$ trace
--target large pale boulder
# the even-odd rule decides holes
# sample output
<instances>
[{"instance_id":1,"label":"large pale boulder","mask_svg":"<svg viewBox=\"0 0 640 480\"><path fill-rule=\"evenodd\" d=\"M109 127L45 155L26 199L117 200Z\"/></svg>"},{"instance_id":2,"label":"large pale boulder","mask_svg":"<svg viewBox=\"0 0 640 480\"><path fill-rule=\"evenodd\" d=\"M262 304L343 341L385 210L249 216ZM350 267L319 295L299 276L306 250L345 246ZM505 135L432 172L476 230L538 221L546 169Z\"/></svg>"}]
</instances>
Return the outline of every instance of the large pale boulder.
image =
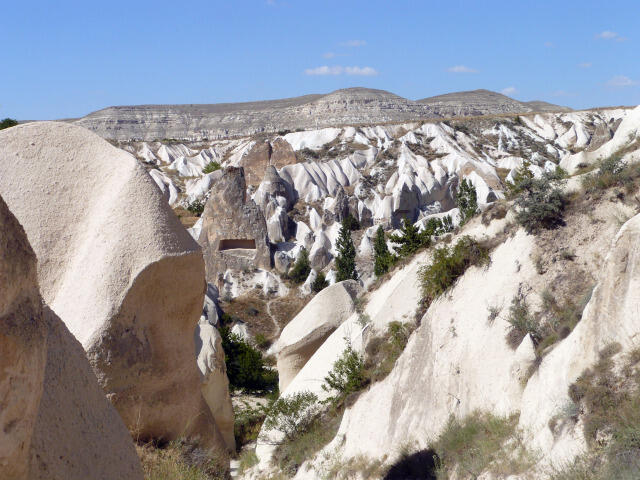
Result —
<instances>
[{"instance_id":1,"label":"large pale boulder","mask_svg":"<svg viewBox=\"0 0 640 480\"><path fill-rule=\"evenodd\" d=\"M49 331L47 342L44 388L32 439L29 463L29 480L102 480L121 479L142 480L143 472L131 436L118 413L107 399L92 370L81 344L76 340L63 323L49 308L45 309Z\"/></svg>"},{"instance_id":2,"label":"large pale boulder","mask_svg":"<svg viewBox=\"0 0 640 480\"><path fill-rule=\"evenodd\" d=\"M201 313L205 286L202 254L197 244L180 224L151 178L133 156L114 147L83 128L57 122L34 122L0 132L0 193L24 227L38 259L38 278L44 299L83 346L102 387L130 430L139 438L175 438L179 436L198 435L206 446L224 446L223 441L200 391L200 379L195 360L193 333Z\"/></svg>"},{"instance_id":3,"label":"large pale boulder","mask_svg":"<svg viewBox=\"0 0 640 480\"><path fill-rule=\"evenodd\" d=\"M37 282L36 257L29 244L24 231L0 198L0 343L0 423L0 479L58 480L113 479L142 480L143 473L130 435L116 411L106 398L91 368L82 347L56 315L47 307L43 308Z\"/></svg>"},{"instance_id":4,"label":"large pale boulder","mask_svg":"<svg viewBox=\"0 0 640 480\"><path fill-rule=\"evenodd\" d=\"M360 291L358 283L352 280L347 280L333 285L322 290L311 300L295 318L288 323L282 331L274 349L277 353L277 365L279 376L279 390L283 392L291 381L314 353L333 331L348 318L352 315L355 310L354 300Z\"/></svg>"},{"instance_id":5,"label":"large pale boulder","mask_svg":"<svg viewBox=\"0 0 640 480\"><path fill-rule=\"evenodd\" d=\"M212 283L216 283L219 275L230 269L243 270L255 268L270 268L271 264L270 247L264 215L254 201L247 197L244 173L243 168L228 167L211 187L211 195L206 204L202 215L203 221L199 241L202 246L206 265L207 280Z\"/></svg>"},{"instance_id":6,"label":"large pale boulder","mask_svg":"<svg viewBox=\"0 0 640 480\"><path fill-rule=\"evenodd\" d=\"M0 197L0 474L1 478L22 479L27 477L29 451L42 391L46 353L46 328L37 281L36 258L28 242L23 229Z\"/></svg>"}]
</instances>

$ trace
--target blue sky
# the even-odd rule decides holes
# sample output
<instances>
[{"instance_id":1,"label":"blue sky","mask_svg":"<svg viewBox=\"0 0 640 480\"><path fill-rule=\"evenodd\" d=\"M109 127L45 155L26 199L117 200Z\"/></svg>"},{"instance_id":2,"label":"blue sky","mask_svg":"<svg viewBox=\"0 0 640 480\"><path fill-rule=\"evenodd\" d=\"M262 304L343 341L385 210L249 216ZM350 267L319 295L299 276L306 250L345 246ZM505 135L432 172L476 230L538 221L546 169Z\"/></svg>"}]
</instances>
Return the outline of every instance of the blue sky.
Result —
<instances>
[{"instance_id":1,"label":"blue sky","mask_svg":"<svg viewBox=\"0 0 640 480\"><path fill-rule=\"evenodd\" d=\"M281 98L357 86L385 89L411 100L453 91L481 88L502 91L519 100L540 99L577 108L597 106L640 104L640 1L618 1L434 1L400 0L388 1L298 1L294 0L216 1L66 1L22 0L4 2L0 11L0 31L5 40L0 55L0 118L49 119L80 116L110 105L158 103L216 103Z\"/></svg>"}]
</instances>

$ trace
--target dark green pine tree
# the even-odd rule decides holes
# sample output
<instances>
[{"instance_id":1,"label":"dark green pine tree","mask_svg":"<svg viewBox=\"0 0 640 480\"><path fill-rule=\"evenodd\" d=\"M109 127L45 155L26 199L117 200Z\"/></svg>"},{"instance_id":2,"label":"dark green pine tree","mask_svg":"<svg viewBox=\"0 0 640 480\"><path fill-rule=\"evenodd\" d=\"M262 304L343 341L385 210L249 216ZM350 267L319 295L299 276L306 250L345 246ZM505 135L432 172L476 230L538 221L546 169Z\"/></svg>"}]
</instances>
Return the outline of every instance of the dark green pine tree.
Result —
<instances>
[{"instance_id":1,"label":"dark green pine tree","mask_svg":"<svg viewBox=\"0 0 640 480\"><path fill-rule=\"evenodd\" d=\"M456 203L459 209L461 217L461 224L465 223L471 218L478 213L477 196L476 190L471 181L466 179L461 180L457 193Z\"/></svg>"},{"instance_id":2,"label":"dark green pine tree","mask_svg":"<svg viewBox=\"0 0 640 480\"><path fill-rule=\"evenodd\" d=\"M400 245L396 250L399 255L404 257L413 254L420 248L424 246L429 246L430 242L430 236L425 234L421 234L415 225L405 218L403 219L403 223L400 235L390 235L389 239L395 244Z\"/></svg>"},{"instance_id":3,"label":"dark green pine tree","mask_svg":"<svg viewBox=\"0 0 640 480\"><path fill-rule=\"evenodd\" d=\"M385 238L385 234L382 226L379 226L376 232L374 243L374 273L379 277L388 271L394 259L388 249Z\"/></svg>"},{"instance_id":4,"label":"dark green pine tree","mask_svg":"<svg viewBox=\"0 0 640 480\"><path fill-rule=\"evenodd\" d=\"M338 254L335 261L337 270L336 281L338 282L350 279L358 280L358 276L355 262L356 252L354 244L352 240L349 226L347 222L343 220L341 227L338 240L337 239L336 249Z\"/></svg>"}]
</instances>

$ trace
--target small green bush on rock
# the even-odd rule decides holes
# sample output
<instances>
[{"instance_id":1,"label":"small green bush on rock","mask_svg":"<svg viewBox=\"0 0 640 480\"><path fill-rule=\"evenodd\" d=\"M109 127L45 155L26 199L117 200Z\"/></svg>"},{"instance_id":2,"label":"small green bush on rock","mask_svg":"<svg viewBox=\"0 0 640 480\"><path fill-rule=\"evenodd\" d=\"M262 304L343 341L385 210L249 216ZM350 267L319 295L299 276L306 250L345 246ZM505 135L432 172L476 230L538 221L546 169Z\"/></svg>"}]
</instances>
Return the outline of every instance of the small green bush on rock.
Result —
<instances>
[{"instance_id":1,"label":"small green bush on rock","mask_svg":"<svg viewBox=\"0 0 640 480\"><path fill-rule=\"evenodd\" d=\"M215 161L211 161L204 167L203 172L204 174L208 174L221 169L221 164Z\"/></svg>"},{"instance_id":2,"label":"small green bush on rock","mask_svg":"<svg viewBox=\"0 0 640 480\"><path fill-rule=\"evenodd\" d=\"M294 265L289 271L287 276L290 280L296 284L303 283L307 278L311 272L311 268L309 258L309 254L306 249L303 248L298 257Z\"/></svg>"},{"instance_id":3,"label":"small green bush on rock","mask_svg":"<svg viewBox=\"0 0 640 480\"><path fill-rule=\"evenodd\" d=\"M515 219L529 233L535 233L541 229L553 229L564 225L563 216L566 204L566 197L560 188L564 175L560 172L554 173L545 173L541 178L525 177L519 182L519 195L514 202L519 209Z\"/></svg>"},{"instance_id":4,"label":"small green bush on rock","mask_svg":"<svg viewBox=\"0 0 640 480\"><path fill-rule=\"evenodd\" d=\"M18 125L18 121L14 119L10 118L4 118L4 119L0 121L0 130L4 129Z\"/></svg>"},{"instance_id":5,"label":"small green bush on rock","mask_svg":"<svg viewBox=\"0 0 640 480\"><path fill-rule=\"evenodd\" d=\"M339 359L334 364L332 369L324 379L325 383L321 386L325 391L332 392L336 392L336 396L332 399L335 404L349 395L358 391L365 385L364 366L364 361L362 355L353 349L349 344Z\"/></svg>"},{"instance_id":6,"label":"small green bush on rock","mask_svg":"<svg viewBox=\"0 0 640 480\"><path fill-rule=\"evenodd\" d=\"M419 274L424 302L428 305L440 295L453 285L458 278L472 265L486 265L489 261L489 251L471 237L465 236L460 239L453 248L443 246L435 249L431 264L421 266Z\"/></svg>"}]
</instances>

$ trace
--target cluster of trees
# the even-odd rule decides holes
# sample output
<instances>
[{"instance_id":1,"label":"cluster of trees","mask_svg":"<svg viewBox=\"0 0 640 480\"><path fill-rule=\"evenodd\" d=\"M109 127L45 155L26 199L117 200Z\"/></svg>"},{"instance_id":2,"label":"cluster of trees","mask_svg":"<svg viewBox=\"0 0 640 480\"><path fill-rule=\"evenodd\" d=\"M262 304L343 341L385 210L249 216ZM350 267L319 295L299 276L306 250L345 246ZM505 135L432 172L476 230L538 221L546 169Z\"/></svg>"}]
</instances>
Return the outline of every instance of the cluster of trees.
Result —
<instances>
[{"instance_id":1,"label":"cluster of trees","mask_svg":"<svg viewBox=\"0 0 640 480\"><path fill-rule=\"evenodd\" d=\"M392 254L388 249L384 231L382 227L378 228L374 242L374 272L378 276L388 272L390 268L399 258L411 256L420 249L430 247L433 236L438 236L453 230L453 221L450 215L439 218L430 218L422 231L407 219L403 219L401 230L399 234L393 234L389 236L389 240L396 245L395 250L397 254ZM460 224L462 225L478 213L477 194L474 185L464 178L460 183L456 197L456 204L460 213Z\"/></svg>"},{"instance_id":2,"label":"cluster of trees","mask_svg":"<svg viewBox=\"0 0 640 480\"><path fill-rule=\"evenodd\" d=\"M4 129L18 125L18 121L14 119L10 118L5 118L1 120L0 121L0 130Z\"/></svg>"}]
</instances>

